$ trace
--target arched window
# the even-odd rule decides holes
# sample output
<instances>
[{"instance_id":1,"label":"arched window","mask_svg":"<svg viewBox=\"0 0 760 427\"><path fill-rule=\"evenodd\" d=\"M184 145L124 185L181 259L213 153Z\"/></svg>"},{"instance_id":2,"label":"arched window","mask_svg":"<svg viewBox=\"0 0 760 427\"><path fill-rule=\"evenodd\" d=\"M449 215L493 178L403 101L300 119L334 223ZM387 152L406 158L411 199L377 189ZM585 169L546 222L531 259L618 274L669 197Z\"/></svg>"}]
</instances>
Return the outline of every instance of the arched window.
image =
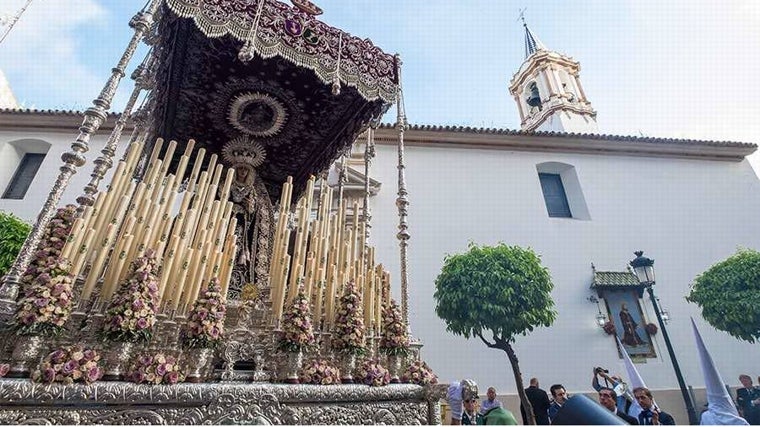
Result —
<instances>
[{"instance_id":1,"label":"arched window","mask_svg":"<svg viewBox=\"0 0 760 427\"><path fill-rule=\"evenodd\" d=\"M576 171L574 166L558 162L545 162L536 165L538 175L548 214L551 217L590 220L590 216Z\"/></svg>"}]
</instances>

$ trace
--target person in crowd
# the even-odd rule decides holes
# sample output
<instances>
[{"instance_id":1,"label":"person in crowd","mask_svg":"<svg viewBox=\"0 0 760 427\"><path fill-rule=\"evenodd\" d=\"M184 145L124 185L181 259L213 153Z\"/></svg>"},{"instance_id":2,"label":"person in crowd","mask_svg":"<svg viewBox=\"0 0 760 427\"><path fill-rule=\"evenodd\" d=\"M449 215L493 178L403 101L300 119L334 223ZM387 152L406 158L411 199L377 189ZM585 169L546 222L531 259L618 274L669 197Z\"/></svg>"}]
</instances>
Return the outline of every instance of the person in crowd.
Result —
<instances>
[{"instance_id":1,"label":"person in crowd","mask_svg":"<svg viewBox=\"0 0 760 427\"><path fill-rule=\"evenodd\" d=\"M502 406L502 403L496 399L496 391L494 387L489 387L487 390L486 399L482 400L481 405L479 410L479 414L482 415L486 413L489 410L495 407Z\"/></svg>"},{"instance_id":2,"label":"person in crowd","mask_svg":"<svg viewBox=\"0 0 760 427\"><path fill-rule=\"evenodd\" d=\"M566 391L563 385L559 384L555 384L550 387L550 392L552 396L552 401L548 410L548 415L550 423L567 400L568 396Z\"/></svg>"},{"instance_id":3,"label":"person in crowd","mask_svg":"<svg viewBox=\"0 0 760 427\"><path fill-rule=\"evenodd\" d=\"M738 377L743 387L736 390L736 400L738 409L741 416L751 425L760 425L760 389L753 386L751 376L743 374Z\"/></svg>"},{"instance_id":4,"label":"person in crowd","mask_svg":"<svg viewBox=\"0 0 760 427\"><path fill-rule=\"evenodd\" d=\"M481 423L485 425L518 425L517 421L514 416L510 411L505 408L501 406L495 406L489 410L483 415L481 419Z\"/></svg>"},{"instance_id":5,"label":"person in crowd","mask_svg":"<svg viewBox=\"0 0 760 427\"><path fill-rule=\"evenodd\" d=\"M478 400L478 391L477 384L472 380L464 379L458 382L452 382L448 388L446 398L448 404L451 409L451 425L461 425L463 406L463 402L467 400Z\"/></svg>"},{"instance_id":6,"label":"person in crowd","mask_svg":"<svg viewBox=\"0 0 760 427\"><path fill-rule=\"evenodd\" d=\"M480 419L481 415L475 410L476 403L476 399L466 399L463 404L464 408L461 418L461 425L477 425L482 423Z\"/></svg>"},{"instance_id":7,"label":"person in crowd","mask_svg":"<svg viewBox=\"0 0 760 427\"><path fill-rule=\"evenodd\" d=\"M600 404L630 425L638 425L639 423L637 419L628 415L624 411L617 407L617 394L612 388L606 387L602 387L598 392Z\"/></svg>"},{"instance_id":8,"label":"person in crowd","mask_svg":"<svg viewBox=\"0 0 760 427\"><path fill-rule=\"evenodd\" d=\"M639 425L676 425L674 418L669 414L661 410L654 405L654 399L650 390L644 387L638 387L633 390L634 397L642 409L638 416Z\"/></svg>"},{"instance_id":9,"label":"person in crowd","mask_svg":"<svg viewBox=\"0 0 760 427\"><path fill-rule=\"evenodd\" d=\"M598 393L603 387L608 387L616 390L617 397L616 406L627 413L631 403L626 393L621 392L621 389L625 389L626 387L625 383L619 375L614 375L610 376L602 367L595 367L592 379L592 386ZM600 385L599 376L605 381L605 386Z\"/></svg>"},{"instance_id":10,"label":"person in crowd","mask_svg":"<svg viewBox=\"0 0 760 427\"><path fill-rule=\"evenodd\" d=\"M533 411L537 425L549 425L548 408L549 410L550 403L547 392L539 388L539 383L537 378L530 378L530 386L525 391L527 397L533 408ZM523 405L521 404L520 408L524 424L528 424L528 418Z\"/></svg>"}]
</instances>

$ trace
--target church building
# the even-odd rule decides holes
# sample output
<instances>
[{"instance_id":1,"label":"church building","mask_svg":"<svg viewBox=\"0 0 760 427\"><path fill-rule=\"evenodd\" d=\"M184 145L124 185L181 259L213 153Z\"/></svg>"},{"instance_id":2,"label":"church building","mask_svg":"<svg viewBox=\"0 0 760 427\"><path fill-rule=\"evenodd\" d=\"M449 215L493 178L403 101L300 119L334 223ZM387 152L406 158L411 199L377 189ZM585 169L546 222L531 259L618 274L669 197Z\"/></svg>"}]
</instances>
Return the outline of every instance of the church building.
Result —
<instances>
[{"instance_id":1,"label":"church building","mask_svg":"<svg viewBox=\"0 0 760 427\"><path fill-rule=\"evenodd\" d=\"M701 317L699 307L684 300L695 277L741 248L760 249L760 181L746 158L758 148L752 143L612 135L600 134L592 94L584 92L578 61L545 46L525 26L525 59L503 89L518 106L521 130L412 124L405 134L406 186L410 203L408 221L409 320L412 336L423 343L422 355L444 384L470 377L481 387L481 395L491 385L514 414L520 411L509 359L501 351L489 349L478 339L467 340L449 333L435 312L435 281L447 255L466 251L470 241L479 245L507 244L533 248L549 271L554 285L552 295L558 315L554 325L517 338L515 344L524 381L535 376L543 389L561 382L570 394L590 393L594 366L625 375L622 352L628 353L660 405L682 423L687 423L686 411L651 300L628 268L636 250L657 261L655 292L686 383L693 390L697 411L705 405L704 383L691 330L691 318L695 320L724 379L733 385L740 373L759 374L760 347L740 341L711 327ZM78 112L20 109L0 71L0 207L32 222L44 201L82 118ZM398 132L392 124L383 124L375 132L375 156L365 177L363 159L365 139L359 138L347 163L350 188L362 189L364 180L370 180L371 242L378 258L396 278L400 269L397 199ZM75 175L61 200L72 204L90 178L91 162L103 148L117 116L111 114L92 141L87 164ZM623 336L623 319L634 319L635 336ZM615 326L623 348L601 326L609 322ZM398 281L392 280L394 298L401 299ZM129 127L123 133L120 157L129 138Z\"/></svg>"}]
</instances>

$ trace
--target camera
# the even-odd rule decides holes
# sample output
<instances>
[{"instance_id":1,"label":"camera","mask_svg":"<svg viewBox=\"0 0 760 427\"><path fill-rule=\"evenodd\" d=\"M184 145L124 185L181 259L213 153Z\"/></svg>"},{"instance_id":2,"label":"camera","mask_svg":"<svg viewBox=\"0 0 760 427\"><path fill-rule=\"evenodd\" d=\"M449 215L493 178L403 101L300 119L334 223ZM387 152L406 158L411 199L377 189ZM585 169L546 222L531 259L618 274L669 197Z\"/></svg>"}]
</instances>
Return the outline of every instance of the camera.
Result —
<instances>
[{"instance_id":1,"label":"camera","mask_svg":"<svg viewBox=\"0 0 760 427\"><path fill-rule=\"evenodd\" d=\"M601 367L595 367L594 370L595 374L605 373L609 373L609 370L605 369Z\"/></svg>"}]
</instances>

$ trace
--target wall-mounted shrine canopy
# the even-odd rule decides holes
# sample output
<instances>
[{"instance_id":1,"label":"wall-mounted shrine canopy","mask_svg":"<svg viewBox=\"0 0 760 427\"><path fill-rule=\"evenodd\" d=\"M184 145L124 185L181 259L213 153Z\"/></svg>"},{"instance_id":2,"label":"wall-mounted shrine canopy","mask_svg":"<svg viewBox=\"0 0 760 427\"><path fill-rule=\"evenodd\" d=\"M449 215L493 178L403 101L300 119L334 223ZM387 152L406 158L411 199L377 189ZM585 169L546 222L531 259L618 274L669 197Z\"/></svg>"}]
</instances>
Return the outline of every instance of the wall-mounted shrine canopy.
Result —
<instances>
[{"instance_id":1,"label":"wall-mounted shrine canopy","mask_svg":"<svg viewBox=\"0 0 760 427\"><path fill-rule=\"evenodd\" d=\"M590 287L596 291L601 298L604 291L636 290L640 298L643 293L643 287L638 280L635 274L629 271L618 272L602 271L594 271L593 281Z\"/></svg>"},{"instance_id":2,"label":"wall-mounted shrine canopy","mask_svg":"<svg viewBox=\"0 0 760 427\"><path fill-rule=\"evenodd\" d=\"M220 153L224 143L241 138L263 150L266 160L256 170L273 199L279 197L281 185L289 175L294 177L294 201L310 176L325 170L373 120L378 120L396 98L398 83L397 58L383 52L369 40L357 38L317 20L311 13L275 0L164 0L155 48L158 55L153 136L176 140L181 146L191 138L211 153Z\"/></svg>"}]
</instances>

